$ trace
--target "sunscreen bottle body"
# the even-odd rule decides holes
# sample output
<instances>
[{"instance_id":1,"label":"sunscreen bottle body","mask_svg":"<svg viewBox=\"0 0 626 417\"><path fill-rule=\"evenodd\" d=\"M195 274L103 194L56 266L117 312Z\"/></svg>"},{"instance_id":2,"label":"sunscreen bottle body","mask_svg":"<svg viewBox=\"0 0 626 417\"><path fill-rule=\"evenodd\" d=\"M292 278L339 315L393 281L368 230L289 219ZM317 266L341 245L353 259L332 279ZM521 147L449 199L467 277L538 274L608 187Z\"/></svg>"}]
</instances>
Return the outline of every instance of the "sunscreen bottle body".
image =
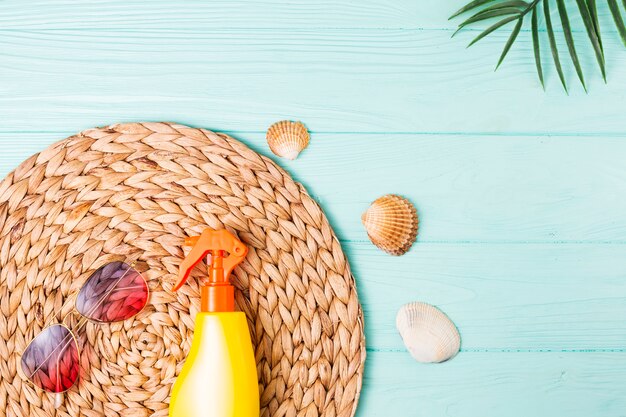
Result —
<instances>
[{"instance_id":1,"label":"sunscreen bottle body","mask_svg":"<svg viewBox=\"0 0 626 417\"><path fill-rule=\"evenodd\" d=\"M241 312L202 312L197 314L192 346L181 372L174 385L170 405L170 417L259 417L259 390L255 359L245 315Z\"/></svg>"}]
</instances>

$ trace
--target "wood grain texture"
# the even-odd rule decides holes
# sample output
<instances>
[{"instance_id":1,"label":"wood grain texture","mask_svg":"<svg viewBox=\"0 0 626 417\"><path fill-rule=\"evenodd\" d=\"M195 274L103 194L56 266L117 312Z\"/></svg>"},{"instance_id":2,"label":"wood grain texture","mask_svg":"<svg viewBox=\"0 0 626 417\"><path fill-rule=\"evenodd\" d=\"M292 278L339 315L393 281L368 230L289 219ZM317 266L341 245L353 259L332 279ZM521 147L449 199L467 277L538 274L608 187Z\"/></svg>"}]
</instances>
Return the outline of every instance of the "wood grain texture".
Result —
<instances>
[{"instance_id":1,"label":"wood grain texture","mask_svg":"<svg viewBox=\"0 0 626 417\"><path fill-rule=\"evenodd\" d=\"M619 417L624 415L626 384L624 380L626 353L471 353L461 354L449 362L437 365L417 364L407 354L384 352L372 352L368 357L364 388L357 415L361 417L378 416L453 417L552 416L568 416L577 417L604 416Z\"/></svg>"},{"instance_id":2,"label":"wood grain texture","mask_svg":"<svg viewBox=\"0 0 626 417\"><path fill-rule=\"evenodd\" d=\"M497 55L509 34L500 32L465 51L469 37L450 38L450 30L301 29L251 30L238 29L172 30L58 30L46 31L0 31L0 76L4 81L0 109L5 119L1 131L66 130L68 120L79 118L86 126L103 125L112 121L177 120L221 130L260 131L277 119L294 118L305 120L313 132L386 132L525 134L623 135L626 131L621 120L605 108L620 108L626 89L626 78L617 76L626 70L626 56L616 35L605 38L609 84L604 86L597 71L592 51L580 48L581 61L588 73L589 94L575 86L568 97L562 90L553 71L547 68L548 94L541 89L535 73L530 36L520 37L500 71L493 73ZM567 66L567 80L576 83L574 70Z\"/></svg>"},{"instance_id":3,"label":"wood grain texture","mask_svg":"<svg viewBox=\"0 0 626 417\"><path fill-rule=\"evenodd\" d=\"M626 329L626 271L619 266L626 255L625 245L493 244L418 244L403 258L392 258L381 253L370 244L349 242L344 245L358 282L359 295L364 307L367 341L369 348L402 351L404 347L395 327L395 315L402 304L414 301L424 301L440 307L455 322L462 336L462 350L499 352L518 351L625 351Z\"/></svg>"},{"instance_id":4,"label":"wood grain texture","mask_svg":"<svg viewBox=\"0 0 626 417\"><path fill-rule=\"evenodd\" d=\"M4 0L0 6L4 9L0 19L0 27L7 29L125 29L189 29L226 28L255 29L300 28L314 29L343 28L396 29L455 28L459 21L448 21L450 15L469 1L465 0L450 0L445 2L434 0L413 1L409 0L382 1L378 0L343 0L329 1L303 0L296 2L285 2L278 0L231 1L219 0L208 2L189 0L172 2L167 0L142 0L120 1L94 0L79 3L68 0L32 0L26 3L19 0ZM612 23L608 8L601 6L598 12L601 23ZM571 18L574 30L582 28L582 23L576 13ZM607 25L603 33L616 31L613 25Z\"/></svg>"}]
</instances>

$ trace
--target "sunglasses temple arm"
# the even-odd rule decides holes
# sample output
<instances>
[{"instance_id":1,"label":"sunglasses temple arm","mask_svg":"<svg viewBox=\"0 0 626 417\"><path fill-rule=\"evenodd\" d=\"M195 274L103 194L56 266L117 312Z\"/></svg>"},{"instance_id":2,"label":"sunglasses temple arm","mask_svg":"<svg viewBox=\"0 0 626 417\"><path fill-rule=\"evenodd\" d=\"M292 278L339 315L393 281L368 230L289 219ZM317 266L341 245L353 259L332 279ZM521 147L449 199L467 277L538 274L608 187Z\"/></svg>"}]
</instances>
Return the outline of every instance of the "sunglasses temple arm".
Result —
<instances>
[{"instance_id":1,"label":"sunglasses temple arm","mask_svg":"<svg viewBox=\"0 0 626 417\"><path fill-rule=\"evenodd\" d=\"M61 323L63 325L69 329L71 330L69 326L65 322L67 318L72 316L75 314L79 315L80 317L80 313L75 309L77 308L73 308L63 319Z\"/></svg>"},{"instance_id":2,"label":"sunglasses temple arm","mask_svg":"<svg viewBox=\"0 0 626 417\"><path fill-rule=\"evenodd\" d=\"M54 408L56 409L60 408L63 403L64 398L62 397L64 396L63 393L55 393L54 396Z\"/></svg>"}]
</instances>

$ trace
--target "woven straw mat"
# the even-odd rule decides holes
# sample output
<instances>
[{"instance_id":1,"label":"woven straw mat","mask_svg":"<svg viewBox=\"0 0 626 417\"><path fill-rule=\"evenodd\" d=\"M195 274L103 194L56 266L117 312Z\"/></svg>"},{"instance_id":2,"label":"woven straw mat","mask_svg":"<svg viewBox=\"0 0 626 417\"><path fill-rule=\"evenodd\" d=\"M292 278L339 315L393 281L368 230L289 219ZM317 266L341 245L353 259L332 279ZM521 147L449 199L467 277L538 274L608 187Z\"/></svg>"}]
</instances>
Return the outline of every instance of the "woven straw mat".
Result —
<instances>
[{"instance_id":1,"label":"woven straw mat","mask_svg":"<svg viewBox=\"0 0 626 417\"><path fill-rule=\"evenodd\" d=\"M167 416L171 387L184 362L192 340L195 314L200 310L198 278L206 274L206 267L196 268L193 277L177 294L171 291L183 256L183 237L200 234L204 228L228 228L250 247L249 255L233 274L237 308L246 313L255 347L261 402L261 416L351 417L355 412L361 387L365 351L361 309L348 262L324 214L302 186L270 160L224 134L167 123L135 123L92 129L68 138L27 159L0 183L0 416ZM137 260L136 268L144 274L151 291L147 307L133 319L111 324L88 323L77 333L81 364L80 379L64 396L60 408L54 409L54 397L27 384L20 365L21 353L48 321L76 324L71 298L95 269L114 260Z\"/></svg>"}]
</instances>

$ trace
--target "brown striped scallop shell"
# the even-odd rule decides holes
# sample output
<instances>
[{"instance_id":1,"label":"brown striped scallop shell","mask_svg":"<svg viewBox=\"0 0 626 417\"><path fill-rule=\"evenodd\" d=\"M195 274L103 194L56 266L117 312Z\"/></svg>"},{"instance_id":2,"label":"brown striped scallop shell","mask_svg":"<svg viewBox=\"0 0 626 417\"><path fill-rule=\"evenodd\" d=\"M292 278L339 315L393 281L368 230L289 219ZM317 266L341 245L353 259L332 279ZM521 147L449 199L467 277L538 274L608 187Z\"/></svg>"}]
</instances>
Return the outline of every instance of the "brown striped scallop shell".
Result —
<instances>
[{"instance_id":1,"label":"brown striped scallop shell","mask_svg":"<svg viewBox=\"0 0 626 417\"><path fill-rule=\"evenodd\" d=\"M389 194L376 199L362 216L362 222L371 241L378 247L389 254L399 256L407 252L416 239L418 226L418 216L415 208L409 201L402 197L397 195Z\"/></svg>"},{"instance_id":2,"label":"brown striped scallop shell","mask_svg":"<svg viewBox=\"0 0 626 417\"><path fill-rule=\"evenodd\" d=\"M278 156L293 160L297 158L300 152L307 147L310 139L309 133L303 123L299 122L285 121L279 121L269 127L266 134L266 138L272 152Z\"/></svg>"}]
</instances>

